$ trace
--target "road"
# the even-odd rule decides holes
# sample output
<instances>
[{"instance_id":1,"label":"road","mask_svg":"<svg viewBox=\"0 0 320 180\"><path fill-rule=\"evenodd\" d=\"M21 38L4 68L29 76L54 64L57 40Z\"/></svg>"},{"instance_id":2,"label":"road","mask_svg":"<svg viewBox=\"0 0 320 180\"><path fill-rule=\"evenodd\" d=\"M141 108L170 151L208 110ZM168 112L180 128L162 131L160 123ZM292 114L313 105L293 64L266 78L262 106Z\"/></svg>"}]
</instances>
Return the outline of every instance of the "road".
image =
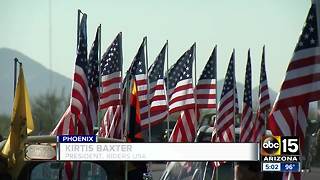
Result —
<instances>
[{"instance_id":1,"label":"road","mask_svg":"<svg viewBox=\"0 0 320 180\"><path fill-rule=\"evenodd\" d=\"M311 172L307 173L303 173L302 176L302 180L319 180L320 178L320 168L318 167L312 167Z\"/></svg>"}]
</instances>

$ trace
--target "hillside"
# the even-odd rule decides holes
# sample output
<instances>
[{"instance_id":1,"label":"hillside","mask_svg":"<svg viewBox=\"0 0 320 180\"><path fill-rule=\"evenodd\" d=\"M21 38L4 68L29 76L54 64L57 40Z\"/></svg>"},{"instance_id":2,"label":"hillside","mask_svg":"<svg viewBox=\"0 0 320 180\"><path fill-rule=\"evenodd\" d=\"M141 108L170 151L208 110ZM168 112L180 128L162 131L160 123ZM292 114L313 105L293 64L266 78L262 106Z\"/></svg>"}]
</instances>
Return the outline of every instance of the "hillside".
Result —
<instances>
[{"instance_id":1,"label":"hillside","mask_svg":"<svg viewBox=\"0 0 320 180\"><path fill-rule=\"evenodd\" d=\"M13 92L13 66L14 62L13 60L16 56L23 64L24 72L31 100L35 96L42 94L48 91L50 86L53 92L54 91L59 95L63 89L66 95L69 93L71 85L71 80L68 78L62 75L52 71L25 55L17 51L10 49L4 48L0 48L0 62L1 60L0 71L0 114L10 114L12 110ZM50 85L50 75L52 78L52 84Z\"/></svg>"}]
</instances>

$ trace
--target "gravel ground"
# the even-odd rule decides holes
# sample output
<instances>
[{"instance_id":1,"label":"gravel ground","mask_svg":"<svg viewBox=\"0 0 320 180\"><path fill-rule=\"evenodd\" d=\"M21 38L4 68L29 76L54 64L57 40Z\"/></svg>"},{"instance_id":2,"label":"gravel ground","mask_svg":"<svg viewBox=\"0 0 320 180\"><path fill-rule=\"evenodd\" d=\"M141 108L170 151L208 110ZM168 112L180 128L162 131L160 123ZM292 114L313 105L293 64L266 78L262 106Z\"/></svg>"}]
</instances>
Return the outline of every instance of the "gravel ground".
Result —
<instances>
[{"instance_id":1,"label":"gravel ground","mask_svg":"<svg viewBox=\"0 0 320 180\"><path fill-rule=\"evenodd\" d=\"M319 180L320 178L320 168L318 167L312 167L311 170L311 172L307 173L303 173L302 178L302 180Z\"/></svg>"}]
</instances>

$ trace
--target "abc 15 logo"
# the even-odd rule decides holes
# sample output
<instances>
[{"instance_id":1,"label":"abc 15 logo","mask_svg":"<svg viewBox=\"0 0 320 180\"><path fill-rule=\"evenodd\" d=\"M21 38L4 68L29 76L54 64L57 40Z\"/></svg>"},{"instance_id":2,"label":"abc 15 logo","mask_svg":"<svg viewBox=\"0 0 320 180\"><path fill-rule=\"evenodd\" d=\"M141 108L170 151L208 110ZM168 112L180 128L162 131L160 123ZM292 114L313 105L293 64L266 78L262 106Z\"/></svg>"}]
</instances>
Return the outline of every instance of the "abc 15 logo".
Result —
<instances>
[{"instance_id":1,"label":"abc 15 logo","mask_svg":"<svg viewBox=\"0 0 320 180\"><path fill-rule=\"evenodd\" d=\"M261 140L261 155L264 156L271 156L290 155L300 155L300 149L299 138L294 136L263 136Z\"/></svg>"}]
</instances>

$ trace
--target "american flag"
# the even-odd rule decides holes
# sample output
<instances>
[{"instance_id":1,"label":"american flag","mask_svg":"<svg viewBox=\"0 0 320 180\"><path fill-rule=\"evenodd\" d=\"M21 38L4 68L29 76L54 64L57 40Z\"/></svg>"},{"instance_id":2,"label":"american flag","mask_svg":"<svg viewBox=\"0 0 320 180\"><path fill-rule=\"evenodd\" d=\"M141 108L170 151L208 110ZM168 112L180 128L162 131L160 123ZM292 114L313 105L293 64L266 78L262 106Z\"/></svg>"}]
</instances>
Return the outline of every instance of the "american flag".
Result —
<instances>
[{"instance_id":1,"label":"american flag","mask_svg":"<svg viewBox=\"0 0 320 180\"><path fill-rule=\"evenodd\" d=\"M128 71L134 78L136 82L137 88L137 93L139 102L141 119L141 124L148 124L148 101L147 97L148 91L147 84L146 63L145 58L145 54L146 36L143 40L142 44L141 44L137 53Z\"/></svg>"},{"instance_id":2,"label":"american flag","mask_svg":"<svg viewBox=\"0 0 320 180\"><path fill-rule=\"evenodd\" d=\"M160 123L167 118L168 112L168 106L166 96L165 86L163 72L164 74L164 65L167 46L167 43L166 43L157 57L155 61L150 67L148 72L149 74L149 82L150 90L149 94L150 104L150 112L149 122L143 121L144 122L140 125L144 128L147 126L150 121L150 125L155 125ZM143 124L146 123L148 124Z\"/></svg>"},{"instance_id":3,"label":"american flag","mask_svg":"<svg viewBox=\"0 0 320 180\"><path fill-rule=\"evenodd\" d=\"M54 129L51 133L50 135L70 135L75 133L74 125L75 117L74 119L74 114L71 113L71 110L70 105L60 119L58 123Z\"/></svg>"},{"instance_id":4,"label":"american flag","mask_svg":"<svg viewBox=\"0 0 320 180\"><path fill-rule=\"evenodd\" d=\"M98 107L99 99L99 69L98 58L99 40L100 26L99 26L96 33L95 39L92 46L89 54L88 67L87 77L89 89L88 94L88 116L84 116L87 118L80 118L80 120L85 120L79 124L84 126L85 127L78 126L78 132L82 132L82 134L93 134L93 127L95 123L97 120ZM86 115L86 113L83 114Z\"/></svg>"},{"instance_id":5,"label":"american flag","mask_svg":"<svg viewBox=\"0 0 320 180\"><path fill-rule=\"evenodd\" d=\"M87 45L86 18L86 14L84 14L81 20L80 26L79 29L79 41L77 51L77 55L75 65L74 75L72 84L71 101L71 112L75 114L77 120L79 118L80 114L84 112L87 108L88 102L88 90L87 71L88 67L87 54Z\"/></svg>"},{"instance_id":6,"label":"american flag","mask_svg":"<svg viewBox=\"0 0 320 180\"><path fill-rule=\"evenodd\" d=\"M100 127L98 132L97 135L101 137L106 137L113 138L122 139L124 134L124 121L125 115L124 117L123 112L126 112L124 104L126 103L126 97L127 93L126 89L128 76L126 76L122 82L121 85L122 90L121 91L121 105L111 106L108 107L100 124Z\"/></svg>"},{"instance_id":7,"label":"american flag","mask_svg":"<svg viewBox=\"0 0 320 180\"><path fill-rule=\"evenodd\" d=\"M299 128L304 129L306 122L302 121L296 122L294 117L298 109L303 107L311 101L320 99L320 82L318 77L320 76L320 58L318 49L320 49L319 45L318 28L318 24L319 19L316 15L316 9L320 10L314 3L312 5L308 14L305 25L301 34L293 56L289 64L284 81L282 85L276 101L268 120L268 125L269 127L275 135L296 135L296 129ZM301 125L301 127L295 127L295 125Z\"/></svg>"},{"instance_id":8,"label":"american flag","mask_svg":"<svg viewBox=\"0 0 320 180\"><path fill-rule=\"evenodd\" d=\"M310 9L301 35L297 44L292 58L287 69L286 75L280 91L279 96L277 103L277 107L288 107L295 106L299 104L303 104L307 102L316 101L320 99L320 64L319 29L318 30L320 18L318 19L316 11L320 11L318 5L313 4Z\"/></svg>"},{"instance_id":9,"label":"american flag","mask_svg":"<svg viewBox=\"0 0 320 180\"><path fill-rule=\"evenodd\" d=\"M166 81L168 88L169 110L170 115L172 113L177 112L188 109L194 109L195 104L193 88L192 75L192 64L194 59L195 43L191 48L184 53L172 67L168 70L167 74Z\"/></svg>"},{"instance_id":10,"label":"american flag","mask_svg":"<svg viewBox=\"0 0 320 180\"><path fill-rule=\"evenodd\" d=\"M97 133L98 136L101 137L107 137L107 134L111 125L112 120L114 116L115 108L117 107L113 106L109 106L106 111L103 118L100 123L100 127L98 132Z\"/></svg>"},{"instance_id":11,"label":"american flag","mask_svg":"<svg viewBox=\"0 0 320 180\"><path fill-rule=\"evenodd\" d=\"M180 115L177 121L170 137L169 142L194 142L196 136L197 120L197 116L195 113L195 109L188 109L181 111Z\"/></svg>"},{"instance_id":12,"label":"american flag","mask_svg":"<svg viewBox=\"0 0 320 180\"><path fill-rule=\"evenodd\" d=\"M99 80L98 75L98 71L90 68L97 67L94 65L89 65L89 63L94 63L92 59L88 64L87 55L87 44L86 19L87 17L85 13L81 20L79 31L79 41L76 60L75 65L74 75L72 84L71 101L71 112L75 115L77 122L77 134L93 134L93 120L94 115L92 109L96 107L89 107L94 105L90 101L94 99L92 99L91 89L94 89ZM92 52L93 55L96 52ZM96 72L90 72L94 70Z\"/></svg>"},{"instance_id":13,"label":"american flag","mask_svg":"<svg viewBox=\"0 0 320 180\"><path fill-rule=\"evenodd\" d=\"M93 134L93 124L92 120L96 114L97 106L93 105L98 102L97 94L94 92L98 93L97 89L98 87L96 81L99 81L98 74L97 75L98 69L95 70L96 66L93 61L98 60L95 52L90 53L91 57L90 65L88 64L87 57L87 37L86 23L87 15L83 14L78 31L79 33L79 40L77 50L77 55L75 65L74 75L72 85L71 98L70 105L51 134L53 135L68 134ZM72 179L73 171L73 162L64 162L64 176L68 179ZM95 41L92 49L98 49L96 45L97 41L97 34L96 36L96 41ZM77 127L75 127L75 121L79 122L78 123ZM78 172L79 170L80 162L77 165Z\"/></svg>"},{"instance_id":14,"label":"american flag","mask_svg":"<svg viewBox=\"0 0 320 180\"><path fill-rule=\"evenodd\" d=\"M272 110L269 116L268 123L268 128L271 130L273 135L278 136L298 136L300 141L300 152L304 152L304 144L305 134L307 126L307 118L308 114L309 104L307 103L303 105L288 107L290 108L275 109L276 103ZM294 174L289 176L287 175L289 174L285 173L283 175L283 180L289 180L290 176L292 177L296 180L300 180L301 178L300 173L292 173Z\"/></svg>"},{"instance_id":15,"label":"american flag","mask_svg":"<svg viewBox=\"0 0 320 180\"><path fill-rule=\"evenodd\" d=\"M50 134L51 135L71 135L75 134L75 116L71 111L71 107L69 106L58 122L58 123L54 129ZM80 119L83 121L87 119L86 118L82 112L80 115Z\"/></svg>"},{"instance_id":16,"label":"american flag","mask_svg":"<svg viewBox=\"0 0 320 180\"><path fill-rule=\"evenodd\" d=\"M107 133L107 137L111 138L122 139L123 135L123 128L124 116L121 116L121 109L122 111L121 105L117 105L116 107L113 107L113 114L114 114L111 120L110 127Z\"/></svg>"},{"instance_id":17,"label":"american flag","mask_svg":"<svg viewBox=\"0 0 320 180\"><path fill-rule=\"evenodd\" d=\"M260 78L259 93L259 106L258 108L256 120L254 126L254 133L253 142L259 142L263 134L265 134L266 126L267 115L270 110L270 100L268 88L267 77L265 65L265 47L263 47L262 59L261 64Z\"/></svg>"},{"instance_id":18,"label":"american flag","mask_svg":"<svg viewBox=\"0 0 320 180\"><path fill-rule=\"evenodd\" d=\"M309 102L320 100L320 61L319 54L320 56L319 37L319 16L316 16L320 6L319 1L314 1L310 9L303 29L291 60L288 66L285 78L274 106L269 116L268 122L268 126L274 135L290 136L299 136L301 144L304 144L305 133L307 124L306 117L307 119ZM300 179L300 174L294 174L295 179Z\"/></svg>"},{"instance_id":19,"label":"american flag","mask_svg":"<svg viewBox=\"0 0 320 180\"><path fill-rule=\"evenodd\" d=\"M240 124L240 142L252 142L253 134L253 122L254 120L252 106L252 82L251 67L251 63L250 50L248 50L248 56L246 68L245 81L244 97L243 102L243 109Z\"/></svg>"},{"instance_id":20,"label":"american flag","mask_svg":"<svg viewBox=\"0 0 320 180\"><path fill-rule=\"evenodd\" d=\"M121 89L122 73L121 75L122 69L122 33L120 32L117 36L104 54L102 58L100 66L102 79L102 90L100 98L100 108L102 109L106 109L110 107L108 106L113 106L120 105L121 103Z\"/></svg>"},{"instance_id":21,"label":"american flag","mask_svg":"<svg viewBox=\"0 0 320 180\"><path fill-rule=\"evenodd\" d=\"M213 133L212 142L234 142L235 140L234 126L235 116L235 84L236 86L235 77L235 68L234 66L235 52L233 51L228 67L226 75L222 92L218 108L217 118L215 122L214 127L217 131L214 135Z\"/></svg>"},{"instance_id":22,"label":"american flag","mask_svg":"<svg viewBox=\"0 0 320 180\"><path fill-rule=\"evenodd\" d=\"M200 109L204 108L208 108L216 110L216 78L217 80L216 74L216 70L217 48L216 45L198 81L196 88L196 94L197 108Z\"/></svg>"},{"instance_id":23,"label":"american flag","mask_svg":"<svg viewBox=\"0 0 320 180\"><path fill-rule=\"evenodd\" d=\"M122 129L121 112L121 105L116 105L118 106L109 106L106 111L102 121L101 122L100 128L98 132L98 136L103 137L114 138L121 139L122 137L122 132L121 127Z\"/></svg>"}]
</instances>

